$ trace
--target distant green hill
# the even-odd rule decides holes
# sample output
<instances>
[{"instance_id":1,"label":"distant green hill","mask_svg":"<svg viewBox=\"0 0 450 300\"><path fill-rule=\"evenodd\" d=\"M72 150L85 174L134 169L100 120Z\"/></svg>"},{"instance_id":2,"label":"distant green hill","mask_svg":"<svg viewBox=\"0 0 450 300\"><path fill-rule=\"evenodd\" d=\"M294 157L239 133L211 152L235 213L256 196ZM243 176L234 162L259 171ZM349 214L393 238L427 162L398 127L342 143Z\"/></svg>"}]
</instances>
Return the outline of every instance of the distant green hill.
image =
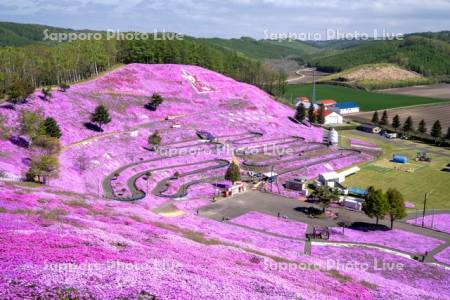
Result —
<instances>
[{"instance_id":1,"label":"distant green hill","mask_svg":"<svg viewBox=\"0 0 450 300\"><path fill-rule=\"evenodd\" d=\"M211 46L232 50L250 58L262 60L283 58L290 57L302 63L318 66L319 70L330 72L339 72L354 67L367 64L386 63L393 63L405 68L419 73L427 77L436 77L450 80L450 31L429 32L407 35L404 41L359 41L355 40L347 41L342 40L313 42L291 41L256 40L248 37L244 37L237 39L227 39L215 38L201 39L186 37L190 39L200 41ZM52 32L94 32L89 30L78 30L33 24L24 24L8 22L0 22L0 46L24 46L30 44L53 44L55 42L43 41L45 28Z\"/></svg>"},{"instance_id":2,"label":"distant green hill","mask_svg":"<svg viewBox=\"0 0 450 300\"><path fill-rule=\"evenodd\" d=\"M0 22L0 46L24 46L29 44L38 43L43 43L48 44L53 42L49 41L44 41L44 30L48 28L48 33L57 32L77 32L78 30L69 29L65 28L61 28L43 25L33 24L24 24L8 22ZM82 30L81 32L85 32L88 30Z\"/></svg>"},{"instance_id":3,"label":"distant green hill","mask_svg":"<svg viewBox=\"0 0 450 300\"><path fill-rule=\"evenodd\" d=\"M417 72L426 76L448 76L450 73L450 46L448 42L445 42L445 34L441 35L435 34L441 38L430 38L424 36L420 35L409 35L402 41L376 41L368 42L343 50L331 55L328 53L320 54L313 58L312 63L319 67L320 70L330 72L339 72L349 68L365 64L382 63L395 63L407 69Z\"/></svg>"},{"instance_id":4,"label":"distant green hill","mask_svg":"<svg viewBox=\"0 0 450 300\"><path fill-rule=\"evenodd\" d=\"M217 38L205 39L209 42L221 47L240 52L250 57L260 59L272 59L289 57L302 58L316 52L320 51L320 49L300 41L291 41L283 40L285 41L265 40L256 40L252 38L244 37L238 39L223 39Z\"/></svg>"}]
</instances>

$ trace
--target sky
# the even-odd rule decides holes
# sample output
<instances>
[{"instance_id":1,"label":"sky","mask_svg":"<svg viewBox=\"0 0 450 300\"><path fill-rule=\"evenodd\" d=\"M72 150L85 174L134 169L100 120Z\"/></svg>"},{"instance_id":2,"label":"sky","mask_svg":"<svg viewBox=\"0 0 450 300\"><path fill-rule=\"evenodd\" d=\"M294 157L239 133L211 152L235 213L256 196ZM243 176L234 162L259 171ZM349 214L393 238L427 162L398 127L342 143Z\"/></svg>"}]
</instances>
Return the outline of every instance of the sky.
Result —
<instances>
[{"instance_id":1,"label":"sky","mask_svg":"<svg viewBox=\"0 0 450 300\"><path fill-rule=\"evenodd\" d=\"M364 34L372 36L376 33L378 37L389 35L416 32L450 30L450 0L361 0L355 1L343 0L214 0L85 0L0 0L0 21L42 24L68 28L81 29L132 31L151 32L158 31L175 32L198 37L238 38L242 36L249 36L255 38L270 38L274 39L288 35L294 38L305 39L330 39L347 34L353 35Z\"/></svg>"}]
</instances>

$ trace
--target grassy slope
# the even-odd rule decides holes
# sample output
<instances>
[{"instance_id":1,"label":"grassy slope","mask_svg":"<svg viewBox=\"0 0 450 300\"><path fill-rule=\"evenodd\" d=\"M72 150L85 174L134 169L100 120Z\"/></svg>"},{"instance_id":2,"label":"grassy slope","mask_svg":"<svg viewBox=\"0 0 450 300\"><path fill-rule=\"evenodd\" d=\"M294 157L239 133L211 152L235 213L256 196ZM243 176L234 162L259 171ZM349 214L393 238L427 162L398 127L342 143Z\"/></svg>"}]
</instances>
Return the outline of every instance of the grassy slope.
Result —
<instances>
[{"instance_id":1,"label":"grassy slope","mask_svg":"<svg viewBox=\"0 0 450 300\"><path fill-rule=\"evenodd\" d=\"M391 108L416 105L447 102L444 100L411 96L385 94L347 88L346 87L330 85L323 85L321 84L316 87L317 99L334 99L338 101L353 101L359 104L362 111L367 111ZM285 99L292 100L299 96L311 96L312 85L288 85L286 92L284 95Z\"/></svg>"},{"instance_id":2,"label":"grassy slope","mask_svg":"<svg viewBox=\"0 0 450 300\"><path fill-rule=\"evenodd\" d=\"M346 78L351 77L354 72L363 71L367 73L374 72L384 68L388 69L390 68L394 70L396 69L400 70L402 69L406 72L411 72L395 64L383 63L379 63L377 64L366 64L344 70L344 71L326 76L320 78L319 82L327 82L332 81L344 86L348 86L370 90L382 89L398 87L421 85L429 84L433 82L433 80L422 76L414 78L392 79L386 79L382 77L375 79L364 79L360 78L355 80L348 80L344 82L341 82L340 78Z\"/></svg>"},{"instance_id":3,"label":"grassy slope","mask_svg":"<svg viewBox=\"0 0 450 300\"><path fill-rule=\"evenodd\" d=\"M350 186L366 188L371 185L385 190L391 187L396 188L403 193L405 200L414 203L417 208L421 209L423 202L425 192L434 191L429 195L427 208L444 209L450 209L450 203L449 199L450 191L450 173L439 170L448 163L450 159L448 157L438 156L431 153L432 163L418 162L416 163L423 166L412 173L403 172L380 168L372 165L372 162L365 163L361 164L362 170L345 181L345 185ZM367 141L378 145L383 148L384 152L382 159L390 159L394 153L405 155L411 159L414 159L418 150L408 149L402 148L395 144L389 143L377 138L368 136L362 136L351 131L340 132L344 140L348 137L352 137ZM443 152L450 152L441 148L426 146L433 150ZM416 146L413 142L405 141L407 143Z\"/></svg>"}]
</instances>

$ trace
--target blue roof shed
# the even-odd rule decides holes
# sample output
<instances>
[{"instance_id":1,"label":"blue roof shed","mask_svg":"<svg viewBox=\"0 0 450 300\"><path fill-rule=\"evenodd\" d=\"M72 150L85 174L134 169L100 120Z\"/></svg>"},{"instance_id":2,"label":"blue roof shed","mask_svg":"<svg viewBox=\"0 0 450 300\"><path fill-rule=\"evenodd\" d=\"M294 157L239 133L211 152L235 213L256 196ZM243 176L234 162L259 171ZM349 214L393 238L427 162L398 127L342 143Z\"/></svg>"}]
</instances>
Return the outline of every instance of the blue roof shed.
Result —
<instances>
[{"instance_id":1,"label":"blue roof shed","mask_svg":"<svg viewBox=\"0 0 450 300\"><path fill-rule=\"evenodd\" d=\"M339 102L334 106L340 109L346 109L355 108L359 108L359 105L357 103L353 102Z\"/></svg>"}]
</instances>

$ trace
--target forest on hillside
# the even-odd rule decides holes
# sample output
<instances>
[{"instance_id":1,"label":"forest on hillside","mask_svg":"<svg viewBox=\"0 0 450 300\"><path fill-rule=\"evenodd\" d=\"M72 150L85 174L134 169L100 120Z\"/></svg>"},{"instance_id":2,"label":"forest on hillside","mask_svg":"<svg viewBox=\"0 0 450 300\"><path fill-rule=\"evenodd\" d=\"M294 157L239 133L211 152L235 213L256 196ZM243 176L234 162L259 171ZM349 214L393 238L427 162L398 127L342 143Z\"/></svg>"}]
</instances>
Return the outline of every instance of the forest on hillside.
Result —
<instances>
[{"instance_id":1,"label":"forest on hillside","mask_svg":"<svg viewBox=\"0 0 450 300\"><path fill-rule=\"evenodd\" d=\"M392 63L397 64L405 68L416 72L428 77L440 77L447 78L450 73L450 45L442 39L434 39L418 35L407 36L403 41L375 41L363 44L344 50L333 55L323 56L319 56L312 60L312 64L317 66L321 70L327 72L339 72L349 68L365 64L382 63Z\"/></svg>"},{"instance_id":2,"label":"forest on hillside","mask_svg":"<svg viewBox=\"0 0 450 300\"><path fill-rule=\"evenodd\" d=\"M154 39L134 41L100 40L76 41L54 45L32 44L21 47L0 47L0 96L7 94L12 87L17 87L19 82L27 86L24 90L50 85L58 85L62 83L74 83L95 76L119 63L166 63L198 65L227 75L237 80L256 85L264 89L271 94L278 95L284 92L286 75L269 69L260 62L240 55L235 52L201 42L194 39L188 38L184 40L154 40Z\"/></svg>"}]
</instances>

